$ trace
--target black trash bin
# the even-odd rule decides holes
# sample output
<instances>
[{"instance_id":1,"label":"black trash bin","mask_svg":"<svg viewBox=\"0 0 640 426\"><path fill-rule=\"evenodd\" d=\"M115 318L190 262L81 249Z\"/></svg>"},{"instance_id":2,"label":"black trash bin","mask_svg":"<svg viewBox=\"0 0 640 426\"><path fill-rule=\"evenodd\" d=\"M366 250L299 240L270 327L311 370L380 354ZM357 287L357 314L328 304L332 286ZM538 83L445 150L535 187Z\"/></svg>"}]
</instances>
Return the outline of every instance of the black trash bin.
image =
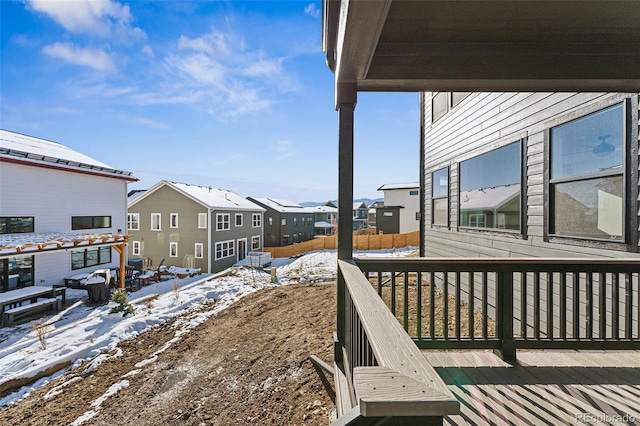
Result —
<instances>
[{"instance_id":1,"label":"black trash bin","mask_svg":"<svg viewBox=\"0 0 640 426\"><path fill-rule=\"evenodd\" d=\"M94 272L87 277L86 286L88 293L88 298L90 303L102 302L110 299L110 289L109 284L110 278L110 274L108 270L99 270Z\"/></svg>"}]
</instances>

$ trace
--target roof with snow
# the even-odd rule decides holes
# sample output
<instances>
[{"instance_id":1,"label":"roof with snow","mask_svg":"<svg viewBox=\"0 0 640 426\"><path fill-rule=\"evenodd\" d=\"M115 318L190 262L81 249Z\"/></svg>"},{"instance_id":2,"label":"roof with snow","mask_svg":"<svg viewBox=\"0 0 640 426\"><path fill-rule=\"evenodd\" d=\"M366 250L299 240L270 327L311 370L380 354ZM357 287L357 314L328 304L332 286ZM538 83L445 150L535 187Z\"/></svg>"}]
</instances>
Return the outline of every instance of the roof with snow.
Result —
<instances>
[{"instance_id":1,"label":"roof with snow","mask_svg":"<svg viewBox=\"0 0 640 426\"><path fill-rule=\"evenodd\" d=\"M385 184L378 188L378 190L387 190L408 189L415 189L420 187L419 183L417 182L412 182L410 183L401 183Z\"/></svg>"},{"instance_id":2,"label":"roof with snow","mask_svg":"<svg viewBox=\"0 0 640 426\"><path fill-rule=\"evenodd\" d=\"M0 129L0 161L10 162L77 172L120 178L131 181L138 181L130 172L115 169L101 162L74 150L59 143Z\"/></svg>"},{"instance_id":3,"label":"roof with snow","mask_svg":"<svg viewBox=\"0 0 640 426\"><path fill-rule=\"evenodd\" d=\"M517 196L520 192L520 184L512 184L494 187L482 188L460 192L460 210L494 210L502 206Z\"/></svg>"},{"instance_id":4,"label":"roof with snow","mask_svg":"<svg viewBox=\"0 0 640 426\"><path fill-rule=\"evenodd\" d=\"M313 208L303 207L298 204L291 201L280 199L269 198L263 197L250 197L250 199L281 213L314 213Z\"/></svg>"},{"instance_id":5,"label":"roof with snow","mask_svg":"<svg viewBox=\"0 0 640 426\"><path fill-rule=\"evenodd\" d=\"M66 250L72 248L86 248L87 246L106 245L110 245L124 243L129 241L129 236L124 234L97 234L57 233L19 233L15 234L4 234L0 235L0 258L5 258L18 255L35 254L59 250Z\"/></svg>"},{"instance_id":6,"label":"roof with snow","mask_svg":"<svg viewBox=\"0 0 640 426\"><path fill-rule=\"evenodd\" d=\"M175 182L163 180L139 196L129 202L130 206L145 198L160 188L164 186L172 188L199 203L211 209L239 210L252 211L265 211L262 207L237 194L233 191L205 186Z\"/></svg>"},{"instance_id":7,"label":"roof with snow","mask_svg":"<svg viewBox=\"0 0 640 426\"><path fill-rule=\"evenodd\" d=\"M337 214L339 209L324 205L322 206L315 206L307 208L311 210L315 213L332 213Z\"/></svg>"}]
</instances>

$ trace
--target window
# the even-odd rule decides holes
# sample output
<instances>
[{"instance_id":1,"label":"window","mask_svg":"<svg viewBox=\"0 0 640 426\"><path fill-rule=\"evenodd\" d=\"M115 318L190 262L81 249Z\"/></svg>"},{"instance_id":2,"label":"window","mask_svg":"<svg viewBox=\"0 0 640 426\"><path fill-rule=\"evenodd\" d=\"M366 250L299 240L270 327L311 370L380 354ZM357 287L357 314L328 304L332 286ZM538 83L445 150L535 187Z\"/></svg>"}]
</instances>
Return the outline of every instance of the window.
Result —
<instances>
[{"instance_id":1,"label":"window","mask_svg":"<svg viewBox=\"0 0 640 426\"><path fill-rule=\"evenodd\" d=\"M23 233L29 233L34 232L34 217L0 217L0 234Z\"/></svg>"},{"instance_id":2,"label":"window","mask_svg":"<svg viewBox=\"0 0 640 426\"><path fill-rule=\"evenodd\" d=\"M269 226L273 226L273 219L274 218L270 217L268 219Z\"/></svg>"},{"instance_id":3,"label":"window","mask_svg":"<svg viewBox=\"0 0 640 426\"><path fill-rule=\"evenodd\" d=\"M393 217L393 212L391 211L384 211L382 214L383 217Z\"/></svg>"},{"instance_id":4,"label":"window","mask_svg":"<svg viewBox=\"0 0 640 426\"><path fill-rule=\"evenodd\" d=\"M128 230L138 230L140 229L139 224L140 226L139 213L129 213L127 216L127 226Z\"/></svg>"},{"instance_id":5,"label":"window","mask_svg":"<svg viewBox=\"0 0 640 426\"><path fill-rule=\"evenodd\" d=\"M161 214L159 213L151 213L151 230L154 231L160 231L161 229Z\"/></svg>"},{"instance_id":6,"label":"window","mask_svg":"<svg viewBox=\"0 0 640 426\"><path fill-rule=\"evenodd\" d=\"M252 213L252 227L260 227L261 225L261 214L257 213L258 214L254 213L253 215Z\"/></svg>"},{"instance_id":7,"label":"window","mask_svg":"<svg viewBox=\"0 0 640 426\"><path fill-rule=\"evenodd\" d=\"M96 266L102 264L106 264L111 263L111 247L107 246L106 247L92 248L91 249L72 251L71 254L72 270L82 269L83 268Z\"/></svg>"},{"instance_id":8,"label":"window","mask_svg":"<svg viewBox=\"0 0 640 426\"><path fill-rule=\"evenodd\" d=\"M286 226L287 222L286 218L282 218L281 220L281 224L282 226Z\"/></svg>"},{"instance_id":9,"label":"window","mask_svg":"<svg viewBox=\"0 0 640 426\"><path fill-rule=\"evenodd\" d=\"M235 214L235 226L239 227L242 226L243 226L243 214Z\"/></svg>"},{"instance_id":10,"label":"window","mask_svg":"<svg viewBox=\"0 0 640 426\"><path fill-rule=\"evenodd\" d=\"M170 216L170 228L178 228L178 213L171 213Z\"/></svg>"},{"instance_id":11,"label":"window","mask_svg":"<svg viewBox=\"0 0 640 426\"><path fill-rule=\"evenodd\" d=\"M215 243L215 259L217 260L222 259L227 257L231 257L235 255L234 242L233 240L226 241Z\"/></svg>"},{"instance_id":12,"label":"window","mask_svg":"<svg viewBox=\"0 0 640 426\"><path fill-rule=\"evenodd\" d=\"M410 192L409 190L409 195L411 196L415 196L419 195L419 190L411 190Z\"/></svg>"},{"instance_id":13,"label":"window","mask_svg":"<svg viewBox=\"0 0 640 426\"><path fill-rule=\"evenodd\" d=\"M297 217L294 217L293 220L293 226L297 226Z\"/></svg>"},{"instance_id":14,"label":"window","mask_svg":"<svg viewBox=\"0 0 640 426\"><path fill-rule=\"evenodd\" d=\"M252 236L251 239L251 246L252 250L259 250L260 248L260 236Z\"/></svg>"},{"instance_id":15,"label":"window","mask_svg":"<svg viewBox=\"0 0 640 426\"><path fill-rule=\"evenodd\" d=\"M517 231L521 230L521 146L520 142L515 142L460 163L459 227L494 229Z\"/></svg>"},{"instance_id":16,"label":"window","mask_svg":"<svg viewBox=\"0 0 640 426\"><path fill-rule=\"evenodd\" d=\"M198 213L198 228L201 229L206 229L207 227L207 213Z\"/></svg>"},{"instance_id":17,"label":"window","mask_svg":"<svg viewBox=\"0 0 640 426\"><path fill-rule=\"evenodd\" d=\"M549 233L553 235L616 241L624 241L624 216L625 206L624 197L625 115L624 105L620 104L552 128L550 132L550 174L549 179L550 213Z\"/></svg>"},{"instance_id":18,"label":"window","mask_svg":"<svg viewBox=\"0 0 640 426\"><path fill-rule=\"evenodd\" d=\"M435 92L432 96L431 100L432 112L432 122L435 122L447 114L450 110L456 106L472 92Z\"/></svg>"},{"instance_id":19,"label":"window","mask_svg":"<svg viewBox=\"0 0 640 426\"><path fill-rule=\"evenodd\" d=\"M226 213L220 213L216 215L216 230L220 231L223 230L229 230L230 228L230 214Z\"/></svg>"},{"instance_id":20,"label":"window","mask_svg":"<svg viewBox=\"0 0 640 426\"><path fill-rule=\"evenodd\" d=\"M195 258L203 258L203 243L195 243L195 247L194 250L195 254Z\"/></svg>"},{"instance_id":21,"label":"window","mask_svg":"<svg viewBox=\"0 0 640 426\"><path fill-rule=\"evenodd\" d=\"M432 225L443 226L449 226L449 167L445 167L432 173Z\"/></svg>"},{"instance_id":22,"label":"window","mask_svg":"<svg viewBox=\"0 0 640 426\"><path fill-rule=\"evenodd\" d=\"M140 241L133 241L132 244L132 255L140 255L141 253L141 245Z\"/></svg>"},{"instance_id":23,"label":"window","mask_svg":"<svg viewBox=\"0 0 640 426\"><path fill-rule=\"evenodd\" d=\"M72 216L72 220L71 229L74 230L94 229L111 228L111 216Z\"/></svg>"},{"instance_id":24,"label":"window","mask_svg":"<svg viewBox=\"0 0 640 426\"><path fill-rule=\"evenodd\" d=\"M176 242L170 242L169 249L169 257L178 257L178 243Z\"/></svg>"}]
</instances>

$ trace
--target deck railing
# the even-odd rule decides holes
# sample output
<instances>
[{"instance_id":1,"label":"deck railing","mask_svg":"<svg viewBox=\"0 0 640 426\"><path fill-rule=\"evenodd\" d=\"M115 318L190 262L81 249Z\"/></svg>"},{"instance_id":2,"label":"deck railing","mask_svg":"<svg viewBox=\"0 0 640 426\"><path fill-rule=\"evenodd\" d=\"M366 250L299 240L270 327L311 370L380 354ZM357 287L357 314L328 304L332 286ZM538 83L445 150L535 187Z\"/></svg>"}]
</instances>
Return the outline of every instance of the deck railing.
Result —
<instances>
[{"instance_id":1,"label":"deck railing","mask_svg":"<svg viewBox=\"0 0 640 426\"><path fill-rule=\"evenodd\" d=\"M370 280L370 284L385 301L390 311L420 348L459 349L493 349L499 351L505 360L515 360L517 348L618 349L640 349L640 295L639 284L640 262L636 259L484 258L362 258L354 261Z\"/></svg>"},{"instance_id":2,"label":"deck railing","mask_svg":"<svg viewBox=\"0 0 640 426\"><path fill-rule=\"evenodd\" d=\"M430 424L442 424L443 416L459 413L459 403L407 334L376 293L359 268L352 263L340 260L338 264L339 274L338 310L339 314L335 358L336 362L335 375L338 413L339 417L335 424Z\"/></svg>"}]
</instances>

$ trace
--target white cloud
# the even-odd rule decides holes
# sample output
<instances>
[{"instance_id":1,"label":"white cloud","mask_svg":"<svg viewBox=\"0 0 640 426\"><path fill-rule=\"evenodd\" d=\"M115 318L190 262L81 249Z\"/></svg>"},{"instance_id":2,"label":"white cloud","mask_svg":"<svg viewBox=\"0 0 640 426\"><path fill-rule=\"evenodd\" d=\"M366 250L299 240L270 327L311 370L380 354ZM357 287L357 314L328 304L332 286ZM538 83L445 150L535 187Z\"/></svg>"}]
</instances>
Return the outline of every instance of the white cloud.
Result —
<instances>
[{"instance_id":1,"label":"white cloud","mask_svg":"<svg viewBox=\"0 0 640 426\"><path fill-rule=\"evenodd\" d=\"M244 71L245 74L249 76L269 76L276 75L282 73L282 62L281 58L276 60L262 60L252 63L250 63Z\"/></svg>"},{"instance_id":2,"label":"white cloud","mask_svg":"<svg viewBox=\"0 0 640 426\"><path fill-rule=\"evenodd\" d=\"M289 140L281 140L269 145L269 149L271 150L274 155L274 160L283 160L290 157L294 154L292 147L292 142Z\"/></svg>"},{"instance_id":3,"label":"white cloud","mask_svg":"<svg viewBox=\"0 0 640 426\"><path fill-rule=\"evenodd\" d=\"M321 11L317 8L315 4L311 3L312 4L307 5L304 10L304 13L315 18L319 18L320 16Z\"/></svg>"},{"instance_id":4,"label":"white cloud","mask_svg":"<svg viewBox=\"0 0 640 426\"><path fill-rule=\"evenodd\" d=\"M150 45L145 45L142 49L142 53L145 55L150 58L154 58L155 56L153 49Z\"/></svg>"},{"instance_id":5,"label":"white cloud","mask_svg":"<svg viewBox=\"0 0 640 426\"><path fill-rule=\"evenodd\" d=\"M116 69L115 63L109 55L103 51L98 49L77 47L70 43L55 43L45 46L42 50L42 52L52 57L63 59L67 62L76 65L87 66L100 71L112 71Z\"/></svg>"},{"instance_id":6,"label":"white cloud","mask_svg":"<svg viewBox=\"0 0 640 426\"><path fill-rule=\"evenodd\" d=\"M230 47L226 36L220 32L213 29L211 32L195 39L191 39L183 35L181 35L178 41L178 49L188 49L212 55L221 55L226 56L230 54Z\"/></svg>"},{"instance_id":7,"label":"white cloud","mask_svg":"<svg viewBox=\"0 0 640 426\"><path fill-rule=\"evenodd\" d=\"M29 8L37 12L45 14L72 33L83 33L106 37L118 36L128 38L146 38L145 34L140 28L131 26L133 18L128 5L109 0L63 0L59 1L43 0L26 0Z\"/></svg>"}]
</instances>

